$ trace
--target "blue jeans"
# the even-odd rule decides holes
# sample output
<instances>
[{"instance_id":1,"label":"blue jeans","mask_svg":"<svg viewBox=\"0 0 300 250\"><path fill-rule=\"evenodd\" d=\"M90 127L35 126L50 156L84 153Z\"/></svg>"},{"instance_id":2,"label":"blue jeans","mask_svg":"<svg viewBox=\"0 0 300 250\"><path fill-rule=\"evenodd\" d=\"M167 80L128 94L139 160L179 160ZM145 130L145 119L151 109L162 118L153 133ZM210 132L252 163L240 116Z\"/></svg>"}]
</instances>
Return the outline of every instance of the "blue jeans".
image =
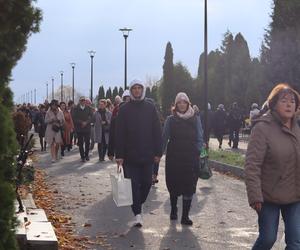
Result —
<instances>
[{"instance_id":1,"label":"blue jeans","mask_svg":"<svg viewBox=\"0 0 300 250\"><path fill-rule=\"evenodd\" d=\"M124 174L126 178L130 178L132 183L132 187L133 203L132 207L131 207L134 214L134 215L141 214L142 206L142 205L146 200L151 188L152 184L152 173L153 169L152 164L125 164L124 167Z\"/></svg>"},{"instance_id":2,"label":"blue jeans","mask_svg":"<svg viewBox=\"0 0 300 250\"><path fill-rule=\"evenodd\" d=\"M290 204L286 205L280 205L269 203L263 203L262 209L258 216L259 232L259 236L254 245L252 250L270 250L273 246L276 241L277 237L278 227L279 223L280 213L281 212L284 221L285 229L285 234L286 250L300 250L300 202Z\"/></svg>"}]
</instances>

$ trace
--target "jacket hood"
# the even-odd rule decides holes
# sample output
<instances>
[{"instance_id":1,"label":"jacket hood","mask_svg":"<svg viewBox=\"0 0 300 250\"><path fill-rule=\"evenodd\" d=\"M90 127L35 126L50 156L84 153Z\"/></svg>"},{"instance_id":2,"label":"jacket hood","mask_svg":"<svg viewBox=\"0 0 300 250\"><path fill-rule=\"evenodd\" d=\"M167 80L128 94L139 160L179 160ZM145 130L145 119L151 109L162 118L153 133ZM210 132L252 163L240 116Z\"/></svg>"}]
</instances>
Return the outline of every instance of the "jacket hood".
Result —
<instances>
[{"instance_id":1,"label":"jacket hood","mask_svg":"<svg viewBox=\"0 0 300 250\"><path fill-rule=\"evenodd\" d=\"M279 116L276 112L269 111L266 112L266 113L259 117L255 119L253 119L253 126L258 123L261 122L271 123L272 122L276 122L281 125L283 124L283 123ZM292 123L298 123L299 117L296 116L298 115L295 115Z\"/></svg>"},{"instance_id":2,"label":"jacket hood","mask_svg":"<svg viewBox=\"0 0 300 250\"><path fill-rule=\"evenodd\" d=\"M137 79L136 79L132 81L129 86L130 96L131 100L137 101L141 101L145 99L146 92L146 88L145 84L141 81ZM143 92L141 98L139 99L134 98L131 91L133 86L136 86L134 85L139 85L143 87Z\"/></svg>"}]
</instances>

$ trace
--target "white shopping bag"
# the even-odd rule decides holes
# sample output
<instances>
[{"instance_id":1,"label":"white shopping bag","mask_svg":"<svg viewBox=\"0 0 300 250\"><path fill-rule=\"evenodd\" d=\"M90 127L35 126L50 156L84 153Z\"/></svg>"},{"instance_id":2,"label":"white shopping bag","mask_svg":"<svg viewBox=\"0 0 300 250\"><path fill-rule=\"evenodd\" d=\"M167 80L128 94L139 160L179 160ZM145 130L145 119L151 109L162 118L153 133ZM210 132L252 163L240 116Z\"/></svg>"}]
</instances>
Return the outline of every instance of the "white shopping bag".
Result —
<instances>
[{"instance_id":1,"label":"white shopping bag","mask_svg":"<svg viewBox=\"0 0 300 250\"><path fill-rule=\"evenodd\" d=\"M132 194L132 190L131 179L124 178L124 174L123 167L120 167L119 170L116 175L112 174L110 174L110 175L112 190L113 199L117 207L125 206L129 206L133 204Z\"/></svg>"}]
</instances>

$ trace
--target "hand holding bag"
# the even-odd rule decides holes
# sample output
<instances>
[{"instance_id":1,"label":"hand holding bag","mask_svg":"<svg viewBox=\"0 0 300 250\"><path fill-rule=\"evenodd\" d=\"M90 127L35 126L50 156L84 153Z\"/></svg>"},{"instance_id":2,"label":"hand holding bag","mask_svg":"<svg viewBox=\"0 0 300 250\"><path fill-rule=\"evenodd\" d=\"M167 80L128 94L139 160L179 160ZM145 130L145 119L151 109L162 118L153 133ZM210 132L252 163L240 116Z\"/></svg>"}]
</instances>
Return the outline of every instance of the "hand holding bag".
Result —
<instances>
[{"instance_id":1,"label":"hand holding bag","mask_svg":"<svg viewBox=\"0 0 300 250\"><path fill-rule=\"evenodd\" d=\"M112 174L110 176L112 188L112 191L113 199L117 207L128 206L132 205L133 204L132 193L132 188L131 179L125 178L124 175L123 167L120 167L119 170L116 175Z\"/></svg>"}]
</instances>

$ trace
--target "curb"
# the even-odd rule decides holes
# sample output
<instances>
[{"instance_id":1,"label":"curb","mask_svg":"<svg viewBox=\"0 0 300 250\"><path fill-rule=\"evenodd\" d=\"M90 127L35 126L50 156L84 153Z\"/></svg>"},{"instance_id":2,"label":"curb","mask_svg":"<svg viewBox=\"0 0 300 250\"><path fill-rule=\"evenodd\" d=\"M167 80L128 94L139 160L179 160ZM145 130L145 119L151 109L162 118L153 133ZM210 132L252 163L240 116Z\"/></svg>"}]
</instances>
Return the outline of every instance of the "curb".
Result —
<instances>
[{"instance_id":1,"label":"curb","mask_svg":"<svg viewBox=\"0 0 300 250\"><path fill-rule=\"evenodd\" d=\"M225 173L223 174L228 174L228 173L236 177L243 179L245 179L245 173L243 168L238 167L231 165L223 163L213 160L208 160L209 164L210 167L214 170L218 172Z\"/></svg>"}]
</instances>

